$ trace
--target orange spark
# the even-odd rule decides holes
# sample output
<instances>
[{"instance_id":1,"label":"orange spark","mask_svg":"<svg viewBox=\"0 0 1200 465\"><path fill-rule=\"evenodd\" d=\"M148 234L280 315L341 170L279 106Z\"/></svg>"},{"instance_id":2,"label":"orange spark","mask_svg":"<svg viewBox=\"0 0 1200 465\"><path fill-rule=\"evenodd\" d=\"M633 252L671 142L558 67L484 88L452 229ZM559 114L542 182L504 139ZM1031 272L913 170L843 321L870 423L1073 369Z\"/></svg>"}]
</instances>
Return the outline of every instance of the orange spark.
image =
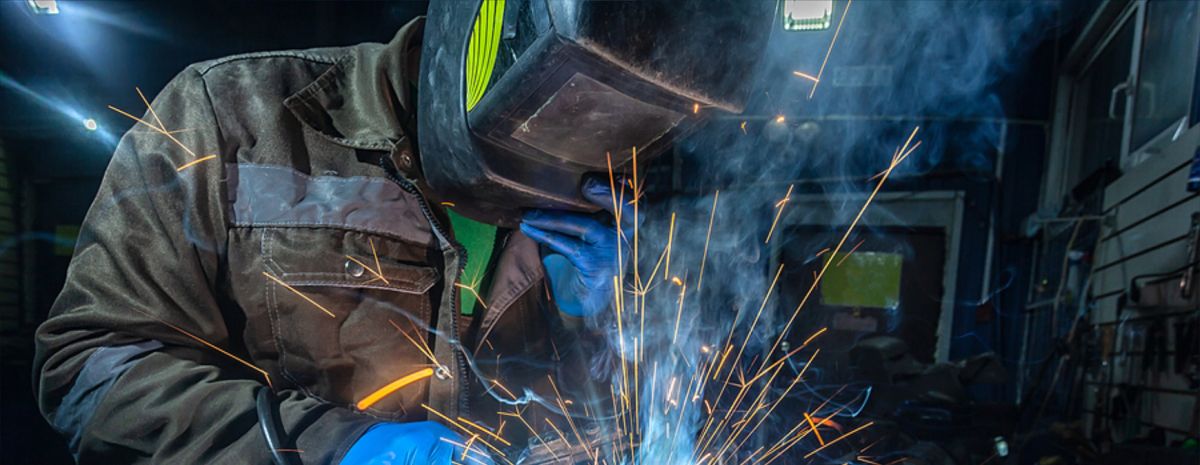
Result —
<instances>
[{"instance_id":1,"label":"orange spark","mask_svg":"<svg viewBox=\"0 0 1200 465\"><path fill-rule=\"evenodd\" d=\"M318 308L332 318L336 318L336 315L306 295L284 282L280 279L269 273L264 271L262 274L272 280L284 287Z\"/></svg>"},{"instance_id":2,"label":"orange spark","mask_svg":"<svg viewBox=\"0 0 1200 465\"><path fill-rule=\"evenodd\" d=\"M501 443L506 446L511 446L513 442L506 441L496 433L492 433L492 430L485 428L484 429L484 425L470 421L466 418L458 417L458 421L462 422L462 424L472 425L476 429L483 431L485 435L491 436L495 439Z\"/></svg>"},{"instance_id":3,"label":"orange spark","mask_svg":"<svg viewBox=\"0 0 1200 465\"><path fill-rule=\"evenodd\" d=\"M672 340L672 344L676 343L680 322L682 314L682 309L687 288L686 284L682 284L680 287L679 299L677 309L677 314L675 322Z\"/></svg>"},{"instance_id":4,"label":"orange spark","mask_svg":"<svg viewBox=\"0 0 1200 465\"><path fill-rule=\"evenodd\" d=\"M818 427L813 421L812 417L806 412L803 413L805 419L809 424L811 429L816 436L820 444L824 447L825 442L818 429Z\"/></svg>"},{"instance_id":5,"label":"orange spark","mask_svg":"<svg viewBox=\"0 0 1200 465\"><path fill-rule=\"evenodd\" d=\"M149 127L159 133L165 136L191 156L196 157L195 153L189 148L176 139L170 132L164 128L160 128L133 115L117 108L109 104L107 108L131 119L138 123L142 124Z\"/></svg>"},{"instance_id":6,"label":"orange spark","mask_svg":"<svg viewBox=\"0 0 1200 465\"><path fill-rule=\"evenodd\" d=\"M457 281L454 285L459 288L464 290L472 294L477 301L486 311L487 305L475 289L474 286L468 286L458 282Z\"/></svg>"},{"instance_id":7,"label":"orange spark","mask_svg":"<svg viewBox=\"0 0 1200 465\"><path fill-rule=\"evenodd\" d=\"M842 257L839 261L836 266L840 267L840 265L846 261L865 241L865 239L862 239L847 253Z\"/></svg>"},{"instance_id":8,"label":"orange spark","mask_svg":"<svg viewBox=\"0 0 1200 465\"><path fill-rule=\"evenodd\" d=\"M804 458L807 459L818 453L822 450L854 434L873 425L873 420L867 423L846 433L814 450L805 455Z\"/></svg>"},{"instance_id":9,"label":"orange spark","mask_svg":"<svg viewBox=\"0 0 1200 465\"><path fill-rule=\"evenodd\" d=\"M408 385L420 380L430 377L435 371L431 368L426 367L402 377L371 393L356 403L356 408L361 411L365 410L392 393Z\"/></svg>"},{"instance_id":10,"label":"orange spark","mask_svg":"<svg viewBox=\"0 0 1200 465\"><path fill-rule=\"evenodd\" d=\"M807 346L810 342L828 330L828 327L823 327L804 341L801 347Z\"/></svg>"},{"instance_id":11,"label":"orange spark","mask_svg":"<svg viewBox=\"0 0 1200 465\"><path fill-rule=\"evenodd\" d=\"M698 103L694 103L693 108L693 112L694 114L698 114L700 108L700 104Z\"/></svg>"},{"instance_id":12,"label":"orange spark","mask_svg":"<svg viewBox=\"0 0 1200 465\"><path fill-rule=\"evenodd\" d=\"M793 190L794 185L789 185L784 197L776 203L777 211L769 231L763 244L767 244L772 236L775 229L780 219L785 206L790 199L790 196Z\"/></svg>"},{"instance_id":13,"label":"orange spark","mask_svg":"<svg viewBox=\"0 0 1200 465\"><path fill-rule=\"evenodd\" d=\"M671 251L673 243L673 239L675 228L676 213L672 211L670 222L668 236L668 241L666 251L666 259L664 271L664 281L670 274L670 263Z\"/></svg>"},{"instance_id":14,"label":"orange spark","mask_svg":"<svg viewBox=\"0 0 1200 465\"><path fill-rule=\"evenodd\" d=\"M419 343L416 339L408 335L408 333L400 328L393 320L389 319L389 323L404 337L416 347L419 352L420 352L432 362L435 366L442 367L443 365L438 362L434 356L433 352L423 340ZM417 329L414 322L413 326L417 331L419 335L420 331Z\"/></svg>"},{"instance_id":15,"label":"orange spark","mask_svg":"<svg viewBox=\"0 0 1200 465\"><path fill-rule=\"evenodd\" d=\"M792 74L798 77L804 78L814 82L814 86L819 80L819 79L811 75L802 72L797 70L792 72Z\"/></svg>"},{"instance_id":16,"label":"orange spark","mask_svg":"<svg viewBox=\"0 0 1200 465\"><path fill-rule=\"evenodd\" d=\"M715 216L715 212L718 202L720 190L715 191L706 236L705 244L703 249L702 258L697 285L697 292L699 292L702 288L703 279L711 235Z\"/></svg>"},{"instance_id":17,"label":"orange spark","mask_svg":"<svg viewBox=\"0 0 1200 465\"><path fill-rule=\"evenodd\" d=\"M786 122L786 117L783 115L779 115L774 119L775 123L780 124L782 124Z\"/></svg>"},{"instance_id":18,"label":"orange spark","mask_svg":"<svg viewBox=\"0 0 1200 465\"><path fill-rule=\"evenodd\" d=\"M390 284L386 278L383 274L381 264L374 244L373 239L369 239L369 242L376 266L377 276L384 281L385 284Z\"/></svg>"},{"instance_id":19,"label":"orange spark","mask_svg":"<svg viewBox=\"0 0 1200 465\"><path fill-rule=\"evenodd\" d=\"M190 167L205 161L217 158L218 155L212 154L194 160L183 165L177 168L176 171L180 172Z\"/></svg>"},{"instance_id":20,"label":"orange spark","mask_svg":"<svg viewBox=\"0 0 1200 465\"><path fill-rule=\"evenodd\" d=\"M374 269L363 262L349 255L346 255L346 258L362 267L376 277L371 280L382 280L386 284L390 284L381 272L381 269Z\"/></svg>"},{"instance_id":21,"label":"orange spark","mask_svg":"<svg viewBox=\"0 0 1200 465\"><path fill-rule=\"evenodd\" d=\"M819 257L826 253L831 249L827 247L826 247L817 252L814 257L815 258Z\"/></svg>"},{"instance_id":22,"label":"orange spark","mask_svg":"<svg viewBox=\"0 0 1200 465\"><path fill-rule=\"evenodd\" d=\"M226 350L219 347L214 344L179 327L151 315L152 318L158 319L161 323L214 350L261 374L264 378L269 388L273 388L269 375L266 371L233 354ZM145 314L149 313L141 312Z\"/></svg>"},{"instance_id":23,"label":"orange spark","mask_svg":"<svg viewBox=\"0 0 1200 465\"><path fill-rule=\"evenodd\" d=\"M875 197L882 188L892 170L904 159L893 158L892 163L876 185L837 244L833 249L833 255L837 254L851 235ZM795 309L771 348L767 353L770 354L774 352L787 334L798 315L800 311L805 305L831 264L831 260L826 260L810 286ZM919 130L919 125L913 131L898 153L903 153L907 148Z\"/></svg>"},{"instance_id":24,"label":"orange spark","mask_svg":"<svg viewBox=\"0 0 1200 465\"><path fill-rule=\"evenodd\" d=\"M823 74L825 68L842 27L844 20L848 14L852 1L853 0L848 0L840 18L834 34L832 37L828 48L808 97L810 99L812 98Z\"/></svg>"},{"instance_id":25,"label":"orange spark","mask_svg":"<svg viewBox=\"0 0 1200 465\"><path fill-rule=\"evenodd\" d=\"M743 134L748 134L746 129L747 121L742 121L739 126Z\"/></svg>"},{"instance_id":26,"label":"orange spark","mask_svg":"<svg viewBox=\"0 0 1200 465\"><path fill-rule=\"evenodd\" d=\"M422 402L421 407L451 425L468 434L476 435L473 432L465 427L460 423ZM478 441L494 451L502 457L507 457L500 449L481 438ZM452 443L460 447L465 446L462 444Z\"/></svg>"}]
</instances>

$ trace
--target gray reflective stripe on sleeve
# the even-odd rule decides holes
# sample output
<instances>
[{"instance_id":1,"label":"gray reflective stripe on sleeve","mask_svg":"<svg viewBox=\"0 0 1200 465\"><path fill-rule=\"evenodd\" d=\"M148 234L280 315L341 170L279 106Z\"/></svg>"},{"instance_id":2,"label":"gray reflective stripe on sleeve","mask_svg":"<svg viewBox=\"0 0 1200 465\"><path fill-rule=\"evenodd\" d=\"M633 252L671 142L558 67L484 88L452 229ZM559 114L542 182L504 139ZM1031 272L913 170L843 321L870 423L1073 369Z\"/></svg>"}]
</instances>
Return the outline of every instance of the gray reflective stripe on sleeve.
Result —
<instances>
[{"instance_id":1,"label":"gray reflective stripe on sleeve","mask_svg":"<svg viewBox=\"0 0 1200 465\"><path fill-rule=\"evenodd\" d=\"M71 389L62 400L53 418L53 428L68 438L70 451L78 460L79 445L84 429L89 423L97 407L120 375L133 366L142 355L160 348L164 345L157 341L150 340L127 345L111 347L101 347L91 354L76 377Z\"/></svg>"},{"instance_id":2,"label":"gray reflective stripe on sleeve","mask_svg":"<svg viewBox=\"0 0 1200 465\"><path fill-rule=\"evenodd\" d=\"M232 225L237 226L314 227L327 226L389 235L424 244L432 243L433 236L416 200L389 179L361 176L348 177L326 176L310 176L285 166L238 163L227 165L228 187L232 204Z\"/></svg>"}]
</instances>

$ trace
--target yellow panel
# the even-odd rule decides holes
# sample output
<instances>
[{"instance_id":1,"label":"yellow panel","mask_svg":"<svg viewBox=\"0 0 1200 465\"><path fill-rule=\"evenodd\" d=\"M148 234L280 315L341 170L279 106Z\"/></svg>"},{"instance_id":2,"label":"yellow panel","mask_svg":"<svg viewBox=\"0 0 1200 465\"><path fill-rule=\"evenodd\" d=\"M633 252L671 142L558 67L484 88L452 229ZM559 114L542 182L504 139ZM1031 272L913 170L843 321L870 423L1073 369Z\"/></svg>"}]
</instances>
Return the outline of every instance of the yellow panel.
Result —
<instances>
[{"instance_id":1,"label":"yellow panel","mask_svg":"<svg viewBox=\"0 0 1200 465\"><path fill-rule=\"evenodd\" d=\"M472 110L482 97L488 86L495 65L504 18L505 0L483 0L473 26L468 45L465 71L466 93L466 111Z\"/></svg>"}]
</instances>

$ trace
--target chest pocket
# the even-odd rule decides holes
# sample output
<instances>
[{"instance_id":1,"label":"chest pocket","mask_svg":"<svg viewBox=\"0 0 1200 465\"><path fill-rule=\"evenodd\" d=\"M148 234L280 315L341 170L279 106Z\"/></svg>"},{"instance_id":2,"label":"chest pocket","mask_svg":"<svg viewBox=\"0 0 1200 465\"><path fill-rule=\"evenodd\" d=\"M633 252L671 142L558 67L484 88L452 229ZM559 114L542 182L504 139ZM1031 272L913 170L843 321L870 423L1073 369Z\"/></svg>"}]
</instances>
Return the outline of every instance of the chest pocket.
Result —
<instances>
[{"instance_id":1,"label":"chest pocket","mask_svg":"<svg viewBox=\"0 0 1200 465\"><path fill-rule=\"evenodd\" d=\"M396 380L434 365L421 348L429 345L426 328L431 320L432 290L440 279L438 270L428 264L428 248L386 237L353 230L319 227L255 228L261 242L265 304L283 376L311 395L348 408ZM429 381L426 377L386 395L365 410L369 413L389 419L424 418L418 406L427 398Z\"/></svg>"}]
</instances>

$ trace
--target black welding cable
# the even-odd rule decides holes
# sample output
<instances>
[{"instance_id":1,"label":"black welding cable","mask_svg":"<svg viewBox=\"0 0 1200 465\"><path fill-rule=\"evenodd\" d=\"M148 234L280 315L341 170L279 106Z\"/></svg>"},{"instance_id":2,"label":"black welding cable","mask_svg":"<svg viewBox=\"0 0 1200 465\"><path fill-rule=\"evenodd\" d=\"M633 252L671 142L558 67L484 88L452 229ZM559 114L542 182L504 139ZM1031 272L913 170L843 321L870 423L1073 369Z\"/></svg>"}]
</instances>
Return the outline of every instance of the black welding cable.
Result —
<instances>
[{"instance_id":1,"label":"black welding cable","mask_svg":"<svg viewBox=\"0 0 1200 465\"><path fill-rule=\"evenodd\" d=\"M294 465L292 457L286 453L285 446L280 434L281 428L277 411L278 403L274 394L269 387L263 386L258 391L256 395L256 408L261 431L265 439L273 461L274 465Z\"/></svg>"}]
</instances>

